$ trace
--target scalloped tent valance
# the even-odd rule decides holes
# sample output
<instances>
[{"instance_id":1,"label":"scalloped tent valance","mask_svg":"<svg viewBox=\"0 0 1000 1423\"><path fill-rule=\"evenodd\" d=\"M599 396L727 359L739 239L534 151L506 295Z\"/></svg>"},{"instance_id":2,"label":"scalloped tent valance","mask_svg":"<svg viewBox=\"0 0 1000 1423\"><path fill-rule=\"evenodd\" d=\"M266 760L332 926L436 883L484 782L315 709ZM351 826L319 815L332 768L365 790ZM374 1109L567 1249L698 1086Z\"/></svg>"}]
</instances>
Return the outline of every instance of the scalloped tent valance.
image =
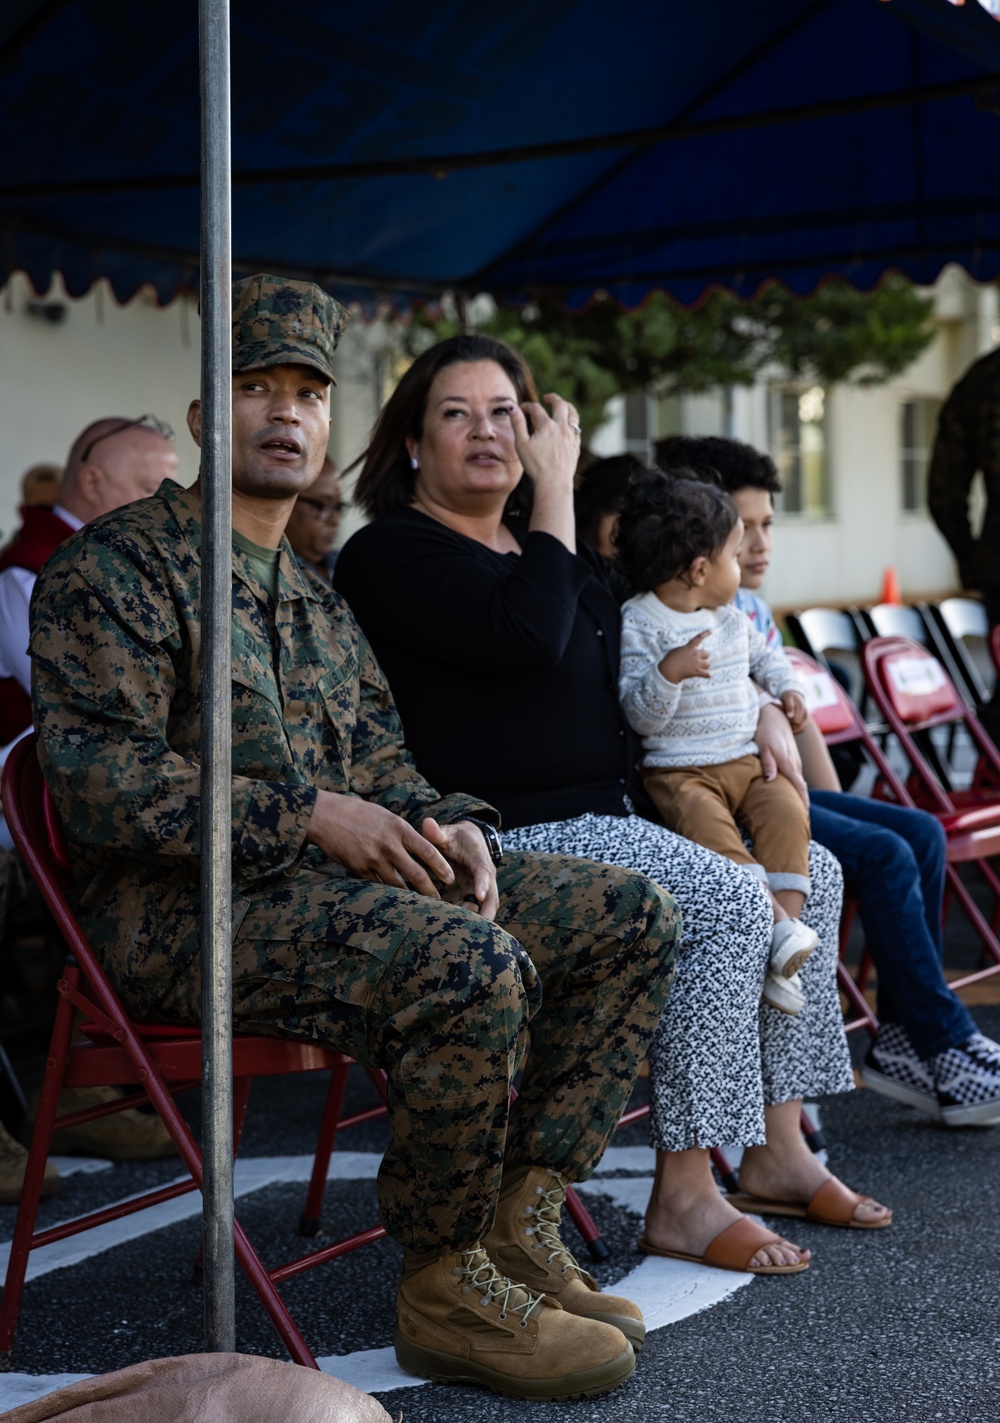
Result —
<instances>
[{"instance_id":1,"label":"scalloped tent valance","mask_svg":"<svg viewBox=\"0 0 1000 1423\"><path fill-rule=\"evenodd\" d=\"M951 261L982 281L1000 273L1000 31L987 0L958 6L945 0L779 0L752 6L741 0L639 0L615 8L596 0L513 0L499 9L463 0L366 0L333 7L320 0L237 0L233 8L233 255L238 270L267 269L311 276L347 299L426 299L449 287L517 299L543 288L578 306L599 289L632 306L658 288L689 304L717 285L748 297L769 277L805 294L832 273L867 289L891 268L928 283ZM40 291L58 269L74 295L106 276L120 300L150 282L163 302L197 282L199 135L196 6L141 0L11 0L0 19L0 143L6 158L0 184L0 253L3 275L23 269Z\"/></svg>"}]
</instances>

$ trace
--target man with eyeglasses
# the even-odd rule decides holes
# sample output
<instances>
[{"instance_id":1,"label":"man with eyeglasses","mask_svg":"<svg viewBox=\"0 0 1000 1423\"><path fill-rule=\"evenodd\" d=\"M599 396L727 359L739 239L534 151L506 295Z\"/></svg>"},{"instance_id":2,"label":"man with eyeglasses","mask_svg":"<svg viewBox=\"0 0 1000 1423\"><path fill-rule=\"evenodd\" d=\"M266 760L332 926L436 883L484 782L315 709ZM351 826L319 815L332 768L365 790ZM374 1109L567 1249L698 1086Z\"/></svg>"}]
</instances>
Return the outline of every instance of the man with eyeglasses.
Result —
<instances>
[{"instance_id":1,"label":"man with eyeglasses","mask_svg":"<svg viewBox=\"0 0 1000 1423\"><path fill-rule=\"evenodd\" d=\"M122 505L155 493L164 478L177 476L177 457L171 428L152 415L136 418L110 417L91 423L77 438L70 450L55 507L24 506L22 525L0 557L0 746L5 747L31 726L28 609L37 574L56 548L78 528Z\"/></svg>"},{"instance_id":2,"label":"man with eyeglasses","mask_svg":"<svg viewBox=\"0 0 1000 1423\"><path fill-rule=\"evenodd\" d=\"M327 455L318 478L297 497L285 529L285 534L301 567L316 574L326 585L332 587L334 569L338 551L335 547L344 505L338 471L332 460Z\"/></svg>"},{"instance_id":3,"label":"man with eyeglasses","mask_svg":"<svg viewBox=\"0 0 1000 1423\"><path fill-rule=\"evenodd\" d=\"M171 427L148 413L137 418L109 417L90 423L71 446L54 507L25 504L20 528L0 554L0 766L13 743L31 730L31 663L28 653L30 600L38 574L56 548L80 527L123 505L155 493L163 479L176 475L178 464ZM156 1158L173 1154L173 1144L158 1119L132 1109L54 1136L53 1148L64 1153L81 1153L115 1159ZM23 1181L27 1153L0 1124L0 1201L17 1201ZM8 903L15 904L23 891L22 878L6 823L0 814L0 934L6 918ZM99 1100L89 1091L75 1094L72 1104L61 1098L62 1111L93 1105ZM58 1189L59 1179L54 1167L46 1168L45 1194Z\"/></svg>"}]
</instances>

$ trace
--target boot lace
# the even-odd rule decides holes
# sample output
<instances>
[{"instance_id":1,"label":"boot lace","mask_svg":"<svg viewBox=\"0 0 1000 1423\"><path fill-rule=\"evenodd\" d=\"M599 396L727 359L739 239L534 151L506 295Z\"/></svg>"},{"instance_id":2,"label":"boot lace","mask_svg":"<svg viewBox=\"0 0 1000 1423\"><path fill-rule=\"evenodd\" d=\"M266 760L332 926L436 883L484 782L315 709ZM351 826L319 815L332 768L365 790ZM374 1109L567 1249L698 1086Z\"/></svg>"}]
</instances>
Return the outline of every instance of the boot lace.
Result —
<instances>
[{"instance_id":1,"label":"boot lace","mask_svg":"<svg viewBox=\"0 0 1000 1423\"><path fill-rule=\"evenodd\" d=\"M546 1266L558 1261L562 1275L572 1270L582 1279L586 1279L586 1273L579 1265L572 1253L562 1241L558 1233L561 1221L561 1209L565 1196L565 1188L557 1176L553 1185L547 1190L540 1186L535 1187L536 1196L541 1197L541 1205L525 1207L525 1216L536 1218L536 1224L526 1229L525 1234L537 1237L532 1249L547 1249L549 1253L545 1260Z\"/></svg>"},{"instance_id":2,"label":"boot lace","mask_svg":"<svg viewBox=\"0 0 1000 1423\"><path fill-rule=\"evenodd\" d=\"M478 1292L481 1296L480 1304L485 1308L498 1300L500 1307L498 1318L505 1321L508 1310L522 1317L518 1321L520 1328L526 1327L529 1319L542 1305L544 1296L537 1294L501 1275L488 1256L482 1249L463 1252L461 1265L453 1268L452 1273L464 1278L463 1293Z\"/></svg>"}]
</instances>

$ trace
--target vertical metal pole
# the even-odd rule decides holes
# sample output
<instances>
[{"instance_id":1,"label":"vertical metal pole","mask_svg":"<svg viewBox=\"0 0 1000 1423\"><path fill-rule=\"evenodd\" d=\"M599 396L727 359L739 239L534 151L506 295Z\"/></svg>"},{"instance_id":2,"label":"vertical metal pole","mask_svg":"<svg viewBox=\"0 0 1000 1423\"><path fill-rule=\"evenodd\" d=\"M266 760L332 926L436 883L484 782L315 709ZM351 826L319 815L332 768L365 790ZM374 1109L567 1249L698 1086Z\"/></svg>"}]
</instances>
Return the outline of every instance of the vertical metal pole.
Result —
<instances>
[{"instance_id":1,"label":"vertical metal pole","mask_svg":"<svg viewBox=\"0 0 1000 1423\"><path fill-rule=\"evenodd\" d=\"M201 154L201 274L202 526L201 912L202 1017L203 1031L203 1210L205 1339L208 1352L235 1351L231 960L231 295L230 56L228 0L199 0L202 147Z\"/></svg>"}]
</instances>

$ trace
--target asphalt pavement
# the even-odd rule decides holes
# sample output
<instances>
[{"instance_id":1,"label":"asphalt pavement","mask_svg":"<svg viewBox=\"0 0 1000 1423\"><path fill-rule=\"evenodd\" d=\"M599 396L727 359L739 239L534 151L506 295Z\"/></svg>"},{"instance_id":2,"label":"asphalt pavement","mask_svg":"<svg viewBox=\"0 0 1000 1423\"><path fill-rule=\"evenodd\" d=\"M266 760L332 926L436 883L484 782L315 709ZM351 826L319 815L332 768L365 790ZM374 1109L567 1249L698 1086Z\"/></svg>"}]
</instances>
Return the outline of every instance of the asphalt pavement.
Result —
<instances>
[{"instance_id":1,"label":"asphalt pavement","mask_svg":"<svg viewBox=\"0 0 1000 1423\"><path fill-rule=\"evenodd\" d=\"M412 1423L491 1419L491 1423L617 1423L624 1418L692 1423L923 1423L935 1420L994 1423L1000 1413L997 1217L1000 1201L1000 1128L951 1131L865 1090L820 1103L832 1166L848 1183L894 1206L895 1222L887 1231L848 1231L797 1223L788 1233L814 1250L814 1264L803 1276L758 1279L640 1259L633 1246L652 1163L641 1122L619 1133L605 1169L585 1198L612 1248L612 1259L596 1271L606 1287L627 1276L654 1324L631 1381L604 1398L554 1405L505 1400L472 1387L425 1384L402 1378L392 1363L393 1299L401 1252L385 1240L288 1283L283 1295L324 1367L376 1392L391 1415ZM0 1377L0 1410L82 1375L110 1370L141 1359L201 1350L201 1299L190 1277L200 1236L196 1201L192 1197L188 1216L170 1223L135 1215L126 1228L133 1234L93 1254L87 1235L27 1284L11 1373ZM256 1083L240 1159L248 1164L237 1212L268 1262L304 1252L296 1228L325 1082L317 1077ZM323 1219L329 1239L376 1221L374 1173L385 1139L384 1121L342 1135ZM51 1223L177 1175L176 1162L122 1164L78 1163L59 1196L44 1204L43 1219ZM238 1285L238 1346L242 1351L285 1357L270 1322L241 1278ZM1000 1006L975 1009L983 1031L1000 1039ZM10 1241L15 1209L0 1206L0 1240ZM360 1104L369 1089L359 1072L351 1090ZM572 1226L565 1237L586 1258Z\"/></svg>"}]
</instances>

